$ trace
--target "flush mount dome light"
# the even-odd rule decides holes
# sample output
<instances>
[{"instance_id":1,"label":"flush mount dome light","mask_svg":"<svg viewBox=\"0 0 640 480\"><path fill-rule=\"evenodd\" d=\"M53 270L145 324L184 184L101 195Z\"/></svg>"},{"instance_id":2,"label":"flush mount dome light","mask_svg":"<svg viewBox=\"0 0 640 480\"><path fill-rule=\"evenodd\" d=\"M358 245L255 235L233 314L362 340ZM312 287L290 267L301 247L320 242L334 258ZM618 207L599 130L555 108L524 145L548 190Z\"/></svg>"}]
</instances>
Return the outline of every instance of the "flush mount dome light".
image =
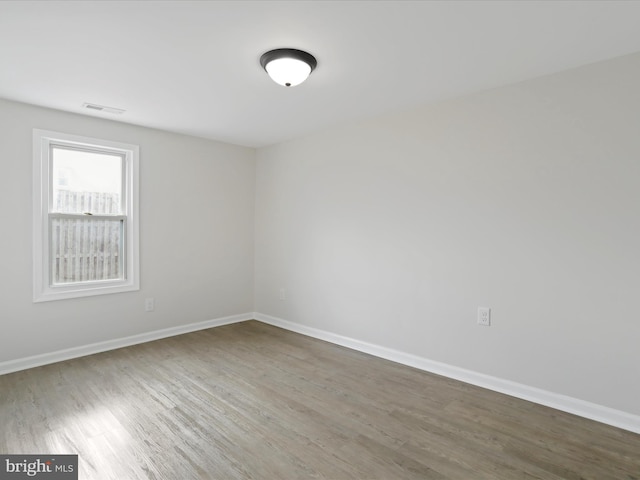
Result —
<instances>
[{"instance_id":1,"label":"flush mount dome light","mask_svg":"<svg viewBox=\"0 0 640 480\"><path fill-rule=\"evenodd\" d=\"M298 85L304 81L317 66L317 61L311 54L297 49L282 48L269 51L263 54L260 59L260 63L265 70L274 81L279 84L288 87Z\"/></svg>"}]
</instances>

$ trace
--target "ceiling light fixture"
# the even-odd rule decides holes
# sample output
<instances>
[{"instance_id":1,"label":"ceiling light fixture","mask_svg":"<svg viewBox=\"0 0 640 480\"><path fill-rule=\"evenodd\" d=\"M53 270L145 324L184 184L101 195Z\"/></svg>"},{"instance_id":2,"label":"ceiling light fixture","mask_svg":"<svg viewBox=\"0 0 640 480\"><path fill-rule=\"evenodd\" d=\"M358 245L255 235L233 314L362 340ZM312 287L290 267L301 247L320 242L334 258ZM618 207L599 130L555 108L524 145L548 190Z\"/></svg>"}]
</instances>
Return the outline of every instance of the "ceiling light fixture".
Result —
<instances>
[{"instance_id":1,"label":"ceiling light fixture","mask_svg":"<svg viewBox=\"0 0 640 480\"><path fill-rule=\"evenodd\" d=\"M310 54L301 50L285 48L268 51L260 57L260 64L274 81L279 84L288 87L298 85L306 80L310 74L317 66L317 60Z\"/></svg>"}]
</instances>

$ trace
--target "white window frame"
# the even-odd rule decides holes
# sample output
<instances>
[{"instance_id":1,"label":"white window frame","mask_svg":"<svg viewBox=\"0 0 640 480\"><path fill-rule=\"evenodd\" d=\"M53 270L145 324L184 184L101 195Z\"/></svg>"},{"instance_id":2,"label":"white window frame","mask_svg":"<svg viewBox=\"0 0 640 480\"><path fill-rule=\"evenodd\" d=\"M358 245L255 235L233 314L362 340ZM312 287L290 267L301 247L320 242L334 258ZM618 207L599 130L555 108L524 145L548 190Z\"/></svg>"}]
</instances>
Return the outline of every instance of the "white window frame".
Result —
<instances>
[{"instance_id":1,"label":"white window frame","mask_svg":"<svg viewBox=\"0 0 640 480\"><path fill-rule=\"evenodd\" d=\"M135 145L57 132L38 129L33 129L33 302L41 302L140 290L139 270L139 146ZM51 212L50 206L53 195L51 149L51 145L57 145L103 152L122 156L124 160L123 171L123 214L126 222L123 246L123 265L124 279L79 282L60 285L52 285L51 278L49 230Z\"/></svg>"}]
</instances>

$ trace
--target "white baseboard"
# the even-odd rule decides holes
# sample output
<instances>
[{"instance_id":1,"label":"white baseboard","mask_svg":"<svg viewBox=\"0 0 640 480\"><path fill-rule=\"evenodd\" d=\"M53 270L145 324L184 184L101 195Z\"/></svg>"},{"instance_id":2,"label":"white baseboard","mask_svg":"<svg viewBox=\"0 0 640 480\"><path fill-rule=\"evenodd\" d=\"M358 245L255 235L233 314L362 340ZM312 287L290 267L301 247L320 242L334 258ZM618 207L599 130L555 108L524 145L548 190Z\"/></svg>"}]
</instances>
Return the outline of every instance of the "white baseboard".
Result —
<instances>
[{"instance_id":1,"label":"white baseboard","mask_svg":"<svg viewBox=\"0 0 640 480\"><path fill-rule=\"evenodd\" d=\"M183 325L107 341L67 349L4 362L0 362L0 375L80 357L93 354L152 341L205 329L254 319L254 313L250 312L206 321Z\"/></svg>"},{"instance_id":2,"label":"white baseboard","mask_svg":"<svg viewBox=\"0 0 640 480\"><path fill-rule=\"evenodd\" d=\"M640 416L571 397L465 369L373 344L313 328L260 313L255 313L254 318L262 322L288 330L349 348L402 364L509 395L620 428L640 434Z\"/></svg>"}]
</instances>

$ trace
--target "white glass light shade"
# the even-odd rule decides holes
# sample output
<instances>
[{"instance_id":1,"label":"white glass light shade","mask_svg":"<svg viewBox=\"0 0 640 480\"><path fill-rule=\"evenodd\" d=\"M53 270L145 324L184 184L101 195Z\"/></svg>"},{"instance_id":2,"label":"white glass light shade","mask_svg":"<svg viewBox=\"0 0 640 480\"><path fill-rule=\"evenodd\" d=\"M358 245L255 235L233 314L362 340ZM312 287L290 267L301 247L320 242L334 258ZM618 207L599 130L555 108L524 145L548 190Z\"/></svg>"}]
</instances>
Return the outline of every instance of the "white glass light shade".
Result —
<instances>
[{"instance_id":1,"label":"white glass light shade","mask_svg":"<svg viewBox=\"0 0 640 480\"><path fill-rule=\"evenodd\" d=\"M309 64L297 59L287 57L283 58L272 60L265 66L265 69L271 78L277 83L283 86L295 86L305 81L311 73L311 68Z\"/></svg>"}]
</instances>

